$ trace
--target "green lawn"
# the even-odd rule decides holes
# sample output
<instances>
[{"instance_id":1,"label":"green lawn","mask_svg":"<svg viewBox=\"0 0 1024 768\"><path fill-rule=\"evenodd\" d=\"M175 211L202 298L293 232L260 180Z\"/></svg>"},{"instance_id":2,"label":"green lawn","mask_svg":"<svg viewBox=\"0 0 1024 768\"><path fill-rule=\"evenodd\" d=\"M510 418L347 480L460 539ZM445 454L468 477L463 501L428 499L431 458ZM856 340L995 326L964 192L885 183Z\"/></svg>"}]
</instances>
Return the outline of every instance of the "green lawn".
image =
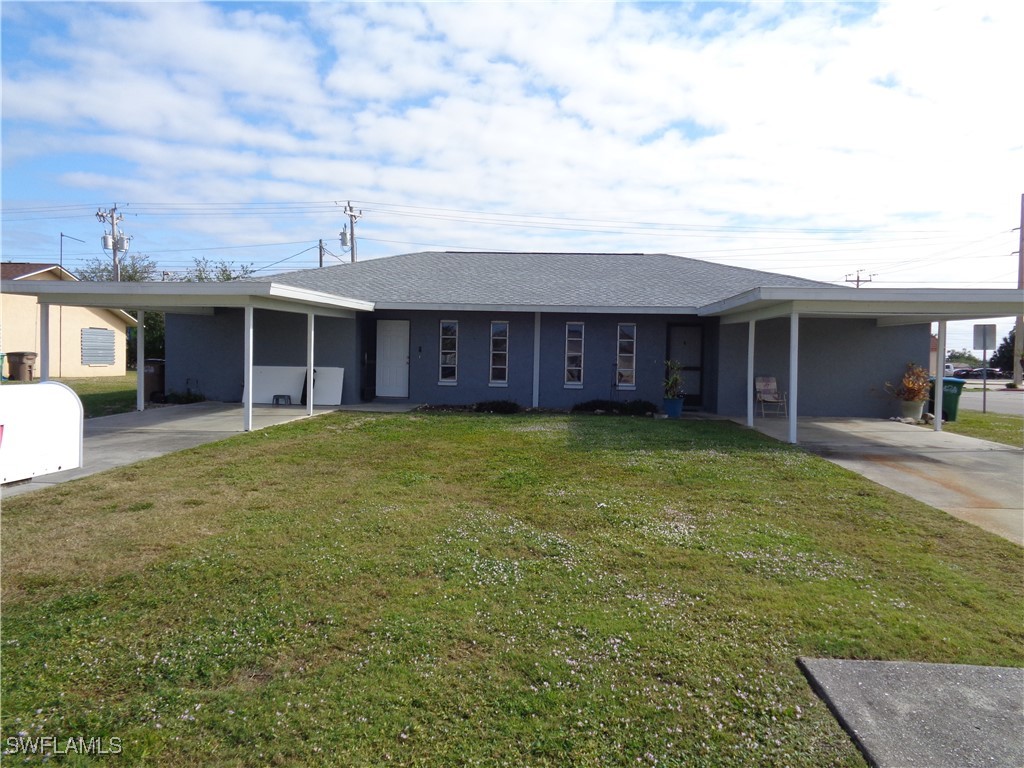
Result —
<instances>
[{"instance_id":1,"label":"green lawn","mask_svg":"<svg viewBox=\"0 0 1024 768\"><path fill-rule=\"evenodd\" d=\"M136 410L136 393L137 373L131 370L124 376L57 378L52 379L66 385L76 392L82 402L85 418L110 415ZM4 384L4 386L28 383L11 381Z\"/></svg>"},{"instance_id":2,"label":"green lawn","mask_svg":"<svg viewBox=\"0 0 1024 768\"><path fill-rule=\"evenodd\" d=\"M957 420L953 422L944 422L942 426L943 430L953 433L1024 448L1024 417L989 412L985 413L979 411L959 410Z\"/></svg>"},{"instance_id":3,"label":"green lawn","mask_svg":"<svg viewBox=\"0 0 1024 768\"><path fill-rule=\"evenodd\" d=\"M3 502L2 736L118 737L125 753L108 762L150 766L357 765L632 766L864 765L855 747L811 691L794 662L799 655L1024 666L1024 549L731 422L580 416L391 415L338 413L245 435Z\"/></svg>"},{"instance_id":4,"label":"green lawn","mask_svg":"<svg viewBox=\"0 0 1024 768\"><path fill-rule=\"evenodd\" d=\"M137 372L129 371L127 375L115 377L65 378L54 379L65 384L74 390L82 401L85 418L89 418L133 411L137 408L136 396Z\"/></svg>"}]
</instances>

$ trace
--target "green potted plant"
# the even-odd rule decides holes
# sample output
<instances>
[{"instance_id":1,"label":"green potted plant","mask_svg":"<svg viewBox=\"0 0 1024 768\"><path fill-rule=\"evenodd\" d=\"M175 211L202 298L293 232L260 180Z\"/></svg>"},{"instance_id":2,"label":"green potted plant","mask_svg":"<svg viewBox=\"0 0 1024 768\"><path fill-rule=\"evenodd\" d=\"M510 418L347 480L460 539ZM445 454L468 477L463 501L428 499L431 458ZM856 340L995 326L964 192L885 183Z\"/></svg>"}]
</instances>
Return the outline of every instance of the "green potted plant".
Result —
<instances>
[{"instance_id":1,"label":"green potted plant","mask_svg":"<svg viewBox=\"0 0 1024 768\"><path fill-rule=\"evenodd\" d=\"M663 410L669 418L680 418L682 412L683 400L682 366L678 361L672 360L665 361L666 370L664 388Z\"/></svg>"},{"instance_id":2,"label":"green potted plant","mask_svg":"<svg viewBox=\"0 0 1024 768\"><path fill-rule=\"evenodd\" d=\"M931 384L929 375L927 370L912 362L908 362L904 373L898 385L894 385L889 382L885 382L885 387L900 403L901 417L913 419L918 422L922 417L924 405L930 394Z\"/></svg>"}]
</instances>

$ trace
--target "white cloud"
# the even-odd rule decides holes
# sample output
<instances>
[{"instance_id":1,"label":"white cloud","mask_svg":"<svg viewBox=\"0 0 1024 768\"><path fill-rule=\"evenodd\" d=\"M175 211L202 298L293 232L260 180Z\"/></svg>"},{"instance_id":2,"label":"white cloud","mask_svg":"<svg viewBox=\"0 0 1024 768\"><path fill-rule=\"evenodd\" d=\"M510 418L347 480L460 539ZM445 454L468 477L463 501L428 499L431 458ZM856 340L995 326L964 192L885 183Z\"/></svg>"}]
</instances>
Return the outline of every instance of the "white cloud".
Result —
<instances>
[{"instance_id":1,"label":"white cloud","mask_svg":"<svg viewBox=\"0 0 1024 768\"><path fill-rule=\"evenodd\" d=\"M968 262L972 281L1003 280L1011 271L1024 161L1024 109L1006 85L1017 68L1015 39L1024 22L1019 3L841 5L837 4L619 5L608 3L209 5L194 3L32 5L3 4L3 173L5 208L36 200L45 184L54 204L80 199L191 202L361 199L442 208L547 214L604 221L625 231L568 235L552 229L500 228L442 219L418 220L376 213L359 224L367 238L476 247L696 251L735 263L836 281L859 267L879 273L879 279L956 281ZM232 244L301 239L304 221L157 220L146 225L146 237ZM857 243L836 245L832 234L740 231L721 236L679 228L671 234L626 226L630 222L858 229ZM309 233L335 232L342 219L318 216L304 222ZM364 248L369 255L406 250L398 244ZM4 243L27 241L5 224Z\"/></svg>"}]
</instances>

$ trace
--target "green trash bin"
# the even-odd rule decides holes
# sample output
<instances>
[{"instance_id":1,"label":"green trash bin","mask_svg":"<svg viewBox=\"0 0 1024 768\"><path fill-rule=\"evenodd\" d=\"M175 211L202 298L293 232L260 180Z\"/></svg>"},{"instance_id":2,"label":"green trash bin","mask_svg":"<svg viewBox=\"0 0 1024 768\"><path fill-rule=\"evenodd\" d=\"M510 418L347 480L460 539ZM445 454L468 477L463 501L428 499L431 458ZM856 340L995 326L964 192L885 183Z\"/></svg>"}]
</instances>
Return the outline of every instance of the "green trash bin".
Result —
<instances>
[{"instance_id":1,"label":"green trash bin","mask_svg":"<svg viewBox=\"0 0 1024 768\"><path fill-rule=\"evenodd\" d=\"M962 379L951 377L943 377L942 382L942 407L941 416L944 421L957 421L960 396L966 381ZM928 405L926 409L928 413L934 413L935 391L935 378L932 376Z\"/></svg>"}]
</instances>

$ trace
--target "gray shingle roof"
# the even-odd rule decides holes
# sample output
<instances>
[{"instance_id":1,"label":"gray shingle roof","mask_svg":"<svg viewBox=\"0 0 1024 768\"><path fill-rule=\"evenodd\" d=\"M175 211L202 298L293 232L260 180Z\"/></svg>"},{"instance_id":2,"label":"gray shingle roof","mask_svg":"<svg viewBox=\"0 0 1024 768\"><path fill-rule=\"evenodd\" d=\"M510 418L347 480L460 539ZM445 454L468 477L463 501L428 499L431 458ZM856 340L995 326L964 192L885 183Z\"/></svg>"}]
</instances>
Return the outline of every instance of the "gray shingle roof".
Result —
<instances>
[{"instance_id":1,"label":"gray shingle roof","mask_svg":"<svg viewBox=\"0 0 1024 768\"><path fill-rule=\"evenodd\" d=\"M260 280L375 302L378 308L421 306L539 308L648 309L694 309L758 287L834 287L825 283L664 254L551 253L421 252L269 276Z\"/></svg>"}]
</instances>

